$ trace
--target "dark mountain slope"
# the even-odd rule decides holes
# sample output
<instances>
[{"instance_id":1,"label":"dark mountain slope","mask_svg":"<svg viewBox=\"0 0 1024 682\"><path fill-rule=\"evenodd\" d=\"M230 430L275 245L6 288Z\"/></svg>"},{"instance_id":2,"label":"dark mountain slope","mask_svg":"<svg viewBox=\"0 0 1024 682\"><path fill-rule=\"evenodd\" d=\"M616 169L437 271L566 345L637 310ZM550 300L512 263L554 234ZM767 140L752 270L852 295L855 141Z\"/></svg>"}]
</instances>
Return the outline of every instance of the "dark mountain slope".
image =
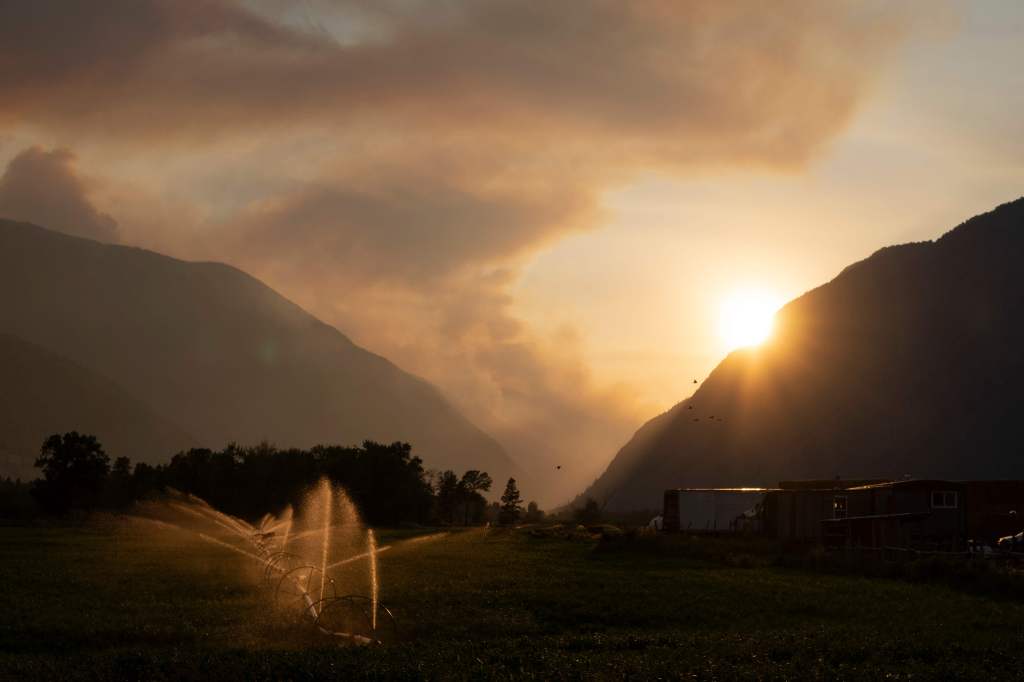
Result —
<instances>
[{"instance_id":1,"label":"dark mountain slope","mask_svg":"<svg viewBox=\"0 0 1024 682\"><path fill-rule=\"evenodd\" d=\"M172 423L178 424L204 445L220 447L232 440L248 443L266 439L281 446L308 446L322 442L354 443L365 439L408 440L431 467L484 468L498 480L515 469L500 446L459 414L433 386L352 343L336 329L322 323L247 274L223 264L185 262L140 249L109 245L56 233L32 225L0 220L0 330L54 351L112 380Z\"/></svg>"},{"instance_id":2,"label":"dark mountain slope","mask_svg":"<svg viewBox=\"0 0 1024 682\"><path fill-rule=\"evenodd\" d=\"M8 335L0 333L0 473L28 480L38 475L32 464L44 439L52 433L76 430L97 435L111 457L128 456L134 461L159 462L169 453L195 445L194 439L162 418L114 384L79 365L39 347Z\"/></svg>"},{"instance_id":3,"label":"dark mountain slope","mask_svg":"<svg viewBox=\"0 0 1024 682\"><path fill-rule=\"evenodd\" d=\"M884 476L1024 478L1024 413L1019 395L1024 384L1024 198L970 220L935 241L886 248L844 270L837 278L789 303L778 313L774 338L762 347L730 353L693 396L645 425L621 451L587 494L620 509L658 507L663 489L680 486L771 484L787 478L873 477Z\"/></svg>"}]
</instances>

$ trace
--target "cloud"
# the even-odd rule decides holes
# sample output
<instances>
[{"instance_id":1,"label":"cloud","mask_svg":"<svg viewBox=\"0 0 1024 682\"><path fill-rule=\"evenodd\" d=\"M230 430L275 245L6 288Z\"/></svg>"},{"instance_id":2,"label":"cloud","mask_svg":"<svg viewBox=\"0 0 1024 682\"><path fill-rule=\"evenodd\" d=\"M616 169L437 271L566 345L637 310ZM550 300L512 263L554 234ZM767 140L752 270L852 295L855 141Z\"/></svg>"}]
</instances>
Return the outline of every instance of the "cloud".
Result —
<instances>
[{"instance_id":1,"label":"cloud","mask_svg":"<svg viewBox=\"0 0 1024 682\"><path fill-rule=\"evenodd\" d=\"M464 411L500 438L529 469L562 462L566 481L548 480L566 497L590 481L643 416L632 390L595 385L584 362L586 342L566 329L551 337L530 328L515 314L514 285L531 256L569 234L600 225L602 193L646 172L688 173L709 168L752 165L789 170L807 163L846 127L906 31L914 7L887 3L790 0L773 3L692 2L687 0L540 2L513 0L237 0L38 0L0 4L0 127L89 150L89 160L106 158L102 206L122 219L124 240L186 257L225 260L254 273L372 349L440 384ZM38 175L33 188L72 187L60 195L84 197L80 182L47 183ZM49 163L74 181L70 158Z\"/></svg>"},{"instance_id":2,"label":"cloud","mask_svg":"<svg viewBox=\"0 0 1024 682\"><path fill-rule=\"evenodd\" d=\"M355 164L298 189L254 203L234 218L230 229L224 230L221 249L249 262L264 263L276 270L307 277L317 272L317 279L342 279L379 285L434 286L469 269L498 265L505 267L569 232L591 226L598 211L593 191L569 179L540 185L528 178L497 181L503 170L492 161L445 157L445 152L420 146L430 162L396 159L380 164Z\"/></svg>"},{"instance_id":3,"label":"cloud","mask_svg":"<svg viewBox=\"0 0 1024 682\"><path fill-rule=\"evenodd\" d=\"M272 261L276 268L317 272L342 268L390 280L440 277L481 263L509 265L570 232L595 226L601 192L651 168L679 171L738 164L791 168L809 160L844 127L908 26L912 8L878 3L796 0L760 5L669 0L629 3L607 0L537 3L514 0L335 0L298 3L275 0L107 0L39 0L0 4L0 92L0 125L98 148L113 159L135 158L123 174L153 176L152 184L166 191L177 175L204 174L223 192L196 186L193 201L229 205L252 186L264 191L230 218L214 217L233 226L213 240L247 261Z\"/></svg>"},{"instance_id":4,"label":"cloud","mask_svg":"<svg viewBox=\"0 0 1024 682\"><path fill-rule=\"evenodd\" d=\"M37 0L31 3L5 3L0 10L0 40L6 55L0 64L1 116L17 123L127 139L173 140L271 132L306 124L364 132L382 129L536 141L557 139L560 146L584 157L675 164L740 159L777 165L802 162L844 125L905 26L909 11L882 11L879 4L796 1L758 5L657 0L641 3L596 0L574 3L524 3L517 0L479 0L471 2L345 1L320 6L332 9L316 30L255 9L267 4L206 0L109 0L100 8L87 0Z\"/></svg>"},{"instance_id":5,"label":"cloud","mask_svg":"<svg viewBox=\"0 0 1024 682\"><path fill-rule=\"evenodd\" d=\"M357 281L293 291L291 295L316 309L360 342L443 386L463 412L502 443L513 453L531 479L528 494L547 504L563 502L598 476L615 449L651 412L628 386L603 386L594 381L584 361L585 341L568 327L543 335L522 322L514 313L514 297L508 292L517 275L513 269L463 274L435 285L386 287L374 282L361 287Z\"/></svg>"},{"instance_id":6,"label":"cloud","mask_svg":"<svg viewBox=\"0 0 1024 682\"><path fill-rule=\"evenodd\" d=\"M75 157L70 151L63 149L47 151L39 147L31 147L24 150L11 160L0 180L0 217L30 222L72 235L109 242L118 242L118 224L112 217L97 210L90 201L86 184L77 174L74 167Z\"/></svg>"}]
</instances>

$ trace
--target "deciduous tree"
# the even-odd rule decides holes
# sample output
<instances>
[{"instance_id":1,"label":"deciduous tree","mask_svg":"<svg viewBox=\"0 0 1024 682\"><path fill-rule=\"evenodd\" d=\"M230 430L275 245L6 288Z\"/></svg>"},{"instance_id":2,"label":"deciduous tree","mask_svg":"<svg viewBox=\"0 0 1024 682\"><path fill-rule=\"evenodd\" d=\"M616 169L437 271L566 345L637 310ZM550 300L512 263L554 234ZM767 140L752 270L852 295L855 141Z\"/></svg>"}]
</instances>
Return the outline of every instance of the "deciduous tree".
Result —
<instances>
[{"instance_id":1,"label":"deciduous tree","mask_svg":"<svg viewBox=\"0 0 1024 682\"><path fill-rule=\"evenodd\" d=\"M95 437L72 431L62 435L54 434L45 440L34 465L42 471L43 477L34 484L33 495L44 510L53 513L64 513L73 508L91 509L98 504L109 472L110 461L102 446Z\"/></svg>"}]
</instances>

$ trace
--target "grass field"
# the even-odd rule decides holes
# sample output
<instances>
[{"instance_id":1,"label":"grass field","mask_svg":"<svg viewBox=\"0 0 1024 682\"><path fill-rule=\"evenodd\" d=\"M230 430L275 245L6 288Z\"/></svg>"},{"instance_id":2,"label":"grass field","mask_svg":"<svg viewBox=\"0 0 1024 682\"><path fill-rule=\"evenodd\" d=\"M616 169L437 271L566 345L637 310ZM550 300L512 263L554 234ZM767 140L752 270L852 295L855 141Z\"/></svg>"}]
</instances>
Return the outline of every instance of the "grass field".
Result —
<instances>
[{"instance_id":1,"label":"grass field","mask_svg":"<svg viewBox=\"0 0 1024 682\"><path fill-rule=\"evenodd\" d=\"M382 597L400 619L402 641L383 647L344 647L283 625L270 615L249 559L178 533L160 534L114 524L99 529L0 528L0 677L7 679L182 679L440 678L749 678L956 679L1012 678L1024 675L1024 605L971 596L945 588L887 580L822 575L768 567L742 568L649 554L596 551L596 542L531 537L523 532L475 529L428 542L400 544L381 556ZM382 531L382 545L396 540Z\"/></svg>"}]
</instances>

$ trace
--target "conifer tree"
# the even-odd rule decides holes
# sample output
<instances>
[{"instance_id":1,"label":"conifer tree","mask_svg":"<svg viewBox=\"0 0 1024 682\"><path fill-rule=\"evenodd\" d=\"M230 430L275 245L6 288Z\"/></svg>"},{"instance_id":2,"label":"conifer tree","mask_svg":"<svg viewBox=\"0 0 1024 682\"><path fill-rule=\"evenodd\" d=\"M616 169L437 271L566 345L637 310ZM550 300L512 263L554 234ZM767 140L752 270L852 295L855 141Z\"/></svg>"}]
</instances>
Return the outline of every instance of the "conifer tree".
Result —
<instances>
[{"instance_id":1,"label":"conifer tree","mask_svg":"<svg viewBox=\"0 0 1024 682\"><path fill-rule=\"evenodd\" d=\"M501 499L501 508L499 520L502 525L510 525L518 521L522 511L522 502L515 478L510 478Z\"/></svg>"}]
</instances>

